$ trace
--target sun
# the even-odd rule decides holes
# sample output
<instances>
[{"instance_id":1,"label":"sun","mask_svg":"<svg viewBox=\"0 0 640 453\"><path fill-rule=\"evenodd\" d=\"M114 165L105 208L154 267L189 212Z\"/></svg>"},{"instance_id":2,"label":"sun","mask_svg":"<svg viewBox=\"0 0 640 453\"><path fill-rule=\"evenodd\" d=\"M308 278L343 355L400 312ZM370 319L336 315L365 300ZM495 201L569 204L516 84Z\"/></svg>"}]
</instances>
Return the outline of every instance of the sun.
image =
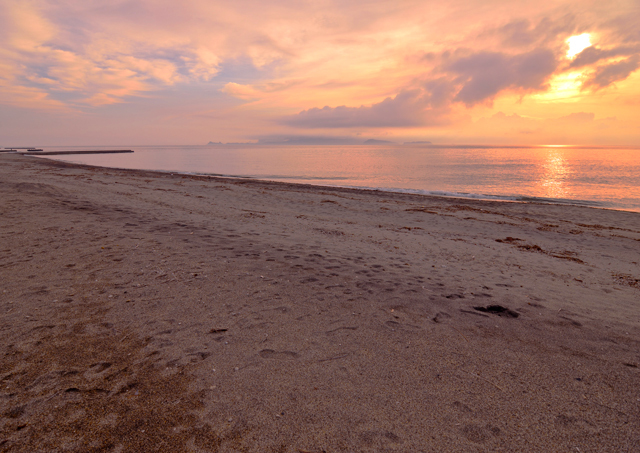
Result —
<instances>
[{"instance_id":1,"label":"sun","mask_svg":"<svg viewBox=\"0 0 640 453\"><path fill-rule=\"evenodd\" d=\"M566 56L569 58L573 58L574 57L585 49L591 46L591 35L588 33L584 33L582 34L569 37L566 41L569 46Z\"/></svg>"}]
</instances>

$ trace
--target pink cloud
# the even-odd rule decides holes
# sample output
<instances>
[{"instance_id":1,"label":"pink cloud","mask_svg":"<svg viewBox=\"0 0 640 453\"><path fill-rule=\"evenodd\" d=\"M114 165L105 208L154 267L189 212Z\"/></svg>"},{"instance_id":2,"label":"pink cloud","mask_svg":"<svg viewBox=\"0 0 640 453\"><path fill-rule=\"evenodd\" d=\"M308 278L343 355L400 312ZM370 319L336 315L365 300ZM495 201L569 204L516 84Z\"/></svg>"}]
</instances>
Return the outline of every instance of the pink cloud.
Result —
<instances>
[{"instance_id":1,"label":"pink cloud","mask_svg":"<svg viewBox=\"0 0 640 453\"><path fill-rule=\"evenodd\" d=\"M544 89L546 80L555 72L558 64L552 51L545 49L538 49L527 53L515 55L511 55L495 52L481 52L457 59L445 65L445 69L457 75L463 86L457 94L455 100L460 101L469 106L491 99L504 90L508 89L528 91L535 91Z\"/></svg>"},{"instance_id":2,"label":"pink cloud","mask_svg":"<svg viewBox=\"0 0 640 453\"><path fill-rule=\"evenodd\" d=\"M616 82L624 80L640 67L640 55L636 55L621 61L601 66L597 68L595 72L583 85L586 87L604 88Z\"/></svg>"},{"instance_id":3,"label":"pink cloud","mask_svg":"<svg viewBox=\"0 0 640 453\"><path fill-rule=\"evenodd\" d=\"M408 90L400 93L393 98L389 97L381 102L369 106L351 107L341 106L333 108L326 106L322 109L314 108L286 117L281 120L284 124L296 127L311 128L343 128L366 127L408 127L429 124L438 124L443 122L443 112L432 109L431 94L421 90Z\"/></svg>"},{"instance_id":4,"label":"pink cloud","mask_svg":"<svg viewBox=\"0 0 640 453\"><path fill-rule=\"evenodd\" d=\"M632 47L626 46L617 47L606 49L599 48L595 46L591 46L585 49L575 57L575 58L569 65L570 68L580 68L600 62L602 60L623 56L628 56L638 54L640 54L640 45Z\"/></svg>"}]
</instances>

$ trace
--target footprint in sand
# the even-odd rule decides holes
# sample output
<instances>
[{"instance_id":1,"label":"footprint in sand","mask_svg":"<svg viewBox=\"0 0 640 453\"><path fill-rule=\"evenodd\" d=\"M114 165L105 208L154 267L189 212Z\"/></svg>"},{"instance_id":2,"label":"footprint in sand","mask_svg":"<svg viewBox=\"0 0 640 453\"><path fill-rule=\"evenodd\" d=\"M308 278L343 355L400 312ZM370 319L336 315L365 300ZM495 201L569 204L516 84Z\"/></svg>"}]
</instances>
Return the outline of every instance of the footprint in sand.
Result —
<instances>
[{"instance_id":1,"label":"footprint in sand","mask_svg":"<svg viewBox=\"0 0 640 453\"><path fill-rule=\"evenodd\" d=\"M479 306L474 306L474 310L482 312L496 315L502 317L515 318L519 317L519 313L502 306L498 305L490 305L485 307Z\"/></svg>"},{"instance_id":2,"label":"footprint in sand","mask_svg":"<svg viewBox=\"0 0 640 453\"><path fill-rule=\"evenodd\" d=\"M270 349L264 349L259 351L258 355L262 358L266 359L287 360L292 360L298 358L298 353L291 351L277 351Z\"/></svg>"}]
</instances>

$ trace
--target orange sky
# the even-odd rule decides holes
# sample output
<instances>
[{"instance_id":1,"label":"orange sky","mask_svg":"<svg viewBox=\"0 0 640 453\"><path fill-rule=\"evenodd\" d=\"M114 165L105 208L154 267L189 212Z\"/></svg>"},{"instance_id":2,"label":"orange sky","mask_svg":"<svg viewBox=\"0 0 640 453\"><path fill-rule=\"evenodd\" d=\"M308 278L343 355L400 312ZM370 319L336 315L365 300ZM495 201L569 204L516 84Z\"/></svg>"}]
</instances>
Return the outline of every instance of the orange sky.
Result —
<instances>
[{"instance_id":1,"label":"orange sky","mask_svg":"<svg viewBox=\"0 0 640 453\"><path fill-rule=\"evenodd\" d=\"M400 142L429 140L434 143L627 145L640 146L640 4L639 0L586 1L376 1L237 1L5 0L0 4L0 146L155 144L206 144L209 140L227 142L263 142L327 140L358 143L370 138Z\"/></svg>"}]
</instances>

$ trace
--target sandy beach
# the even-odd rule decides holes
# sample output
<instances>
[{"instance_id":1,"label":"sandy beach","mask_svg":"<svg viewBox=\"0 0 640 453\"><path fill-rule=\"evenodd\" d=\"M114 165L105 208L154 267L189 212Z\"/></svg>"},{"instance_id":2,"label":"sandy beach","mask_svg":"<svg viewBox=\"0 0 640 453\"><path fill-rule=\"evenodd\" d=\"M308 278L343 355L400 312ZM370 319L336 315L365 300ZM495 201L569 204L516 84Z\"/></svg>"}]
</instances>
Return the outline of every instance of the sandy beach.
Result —
<instances>
[{"instance_id":1,"label":"sandy beach","mask_svg":"<svg viewBox=\"0 0 640 453\"><path fill-rule=\"evenodd\" d=\"M32 157L0 154L0 347L0 452L499 452L640 452L640 214L570 206L492 202L231 179L85 167Z\"/></svg>"}]
</instances>

